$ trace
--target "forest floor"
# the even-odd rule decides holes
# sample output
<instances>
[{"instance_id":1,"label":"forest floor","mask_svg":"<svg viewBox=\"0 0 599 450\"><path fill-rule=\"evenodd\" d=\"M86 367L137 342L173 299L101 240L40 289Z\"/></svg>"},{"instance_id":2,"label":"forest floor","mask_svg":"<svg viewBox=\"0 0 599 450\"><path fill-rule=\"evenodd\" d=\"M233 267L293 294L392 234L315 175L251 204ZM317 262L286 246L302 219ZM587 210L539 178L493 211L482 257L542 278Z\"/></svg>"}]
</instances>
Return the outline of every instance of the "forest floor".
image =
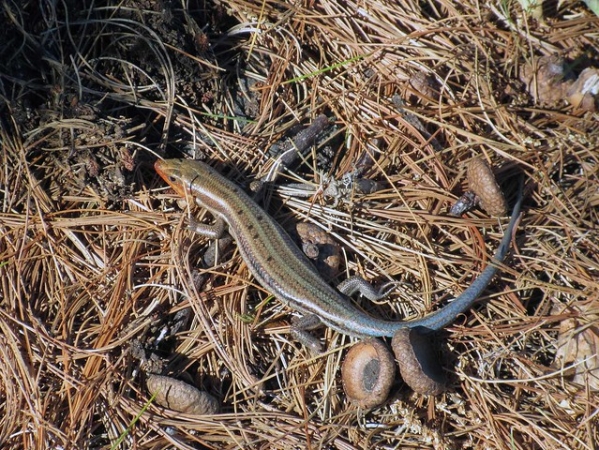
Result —
<instances>
[{"instance_id":1,"label":"forest floor","mask_svg":"<svg viewBox=\"0 0 599 450\"><path fill-rule=\"evenodd\" d=\"M544 4L542 10L525 10L519 2L352 0L91 1L8 1L0 7L0 444L3 449L589 449L597 449L599 438L599 113L599 19L579 1ZM475 306L436 337L447 380L446 391L431 397L413 392L398 376L389 397L380 407L360 409L344 394L339 367L356 340L325 327L314 331L326 351L316 355L290 336L293 310L271 297L254 281L233 243L213 265L201 264L209 241L187 230L190 212L208 224L212 217L200 208L188 208L153 170L157 158L203 159L246 189L252 181L266 180L261 205L293 235L296 223L309 222L325 230L339 249L340 271L326 276L333 284L357 273L377 285L395 282L384 301L354 300L372 315L394 320L419 318L458 297L491 261L510 216L492 217L478 207L455 218L447 212L468 187L465 167L478 156L487 160L512 205L520 178L524 179L524 205L507 260ZM209 393L221 407L205 415L164 404L148 386L153 372ZM279 165L291 138L324 115L326 119L299 159Z\"/></svg>"}]
</instances>

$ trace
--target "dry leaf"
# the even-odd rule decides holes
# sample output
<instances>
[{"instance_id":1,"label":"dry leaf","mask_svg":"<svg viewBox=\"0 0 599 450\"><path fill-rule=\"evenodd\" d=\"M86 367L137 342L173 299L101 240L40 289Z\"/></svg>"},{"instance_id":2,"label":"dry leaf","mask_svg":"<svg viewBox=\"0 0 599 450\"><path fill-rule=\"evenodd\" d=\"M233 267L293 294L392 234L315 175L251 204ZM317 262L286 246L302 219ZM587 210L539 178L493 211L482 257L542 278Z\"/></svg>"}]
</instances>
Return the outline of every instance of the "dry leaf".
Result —
<instances>
[{"instance_id":1,"label":"dry leaf","mask_svg":"<svg viewBox=\"0 0 599 450\"><path fill-rule=\"evenodd\" d=\"M596 391L599 390L599 328L597 318L598 308L594 309L595 315L590 311L591 303L577 308L577 316L584 317L584 321L577 318L569 318L561 321L556 354L556 363L561 368L572 366L564 375L572 377L572 381ZM589 320L591 316L595 316L595 320Z\"/></svg>"},{"instance_id":2,"label":"dry leaf","mask_svg":"<svg viewBox=\"0 0 599 450\"><path fill-rule=\"evenodd\" d=\"M567 92L567 96L568 100L575 108L579 108L585 111L596 112L599 100L599 69L595 68L588 68L583 70L577 79L569 88Z\"/></svg>"}]
</instances>

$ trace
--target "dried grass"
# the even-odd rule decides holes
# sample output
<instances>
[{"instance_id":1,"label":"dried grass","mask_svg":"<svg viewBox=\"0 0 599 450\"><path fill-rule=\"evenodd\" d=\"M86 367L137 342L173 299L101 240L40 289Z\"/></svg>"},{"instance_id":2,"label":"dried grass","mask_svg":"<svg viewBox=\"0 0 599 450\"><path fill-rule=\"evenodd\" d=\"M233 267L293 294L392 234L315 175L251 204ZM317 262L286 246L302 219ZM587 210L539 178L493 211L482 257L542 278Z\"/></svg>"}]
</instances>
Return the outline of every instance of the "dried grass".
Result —
<instances>
[{"instance_id":1,"label":"dried grass","mask_svg":"<svg viewBox=\"0 0 599 450\"><path fill-rule=\"evenodd\" d=\"M118 2L4 2L0 51L1 210L0 215L0 446L7 449L109 448L122 436L121 448L342 448L596 449L599 397L590 384L578 385L554 362L560 322L577 314L577 305L585 304L581 327L596 326L599 309L599 181L599 124L597 114L576 112L565 105L536 106L517 79L522 66L536 58L558 52L581 66L599 64L599 21L577 2L565 2L542 23L526 17L515 2L485 5L474 2L339 2L225 1L216 5L192 2L184 12L178 4L128 0ZM399 384L389 404L363 415L345 400L338 368L350 339L326 329L323 335L329 351L316 358L288 337L289 310L253 284L236 252L208 271L208 285L198 293L194 281L206 242L186 231L186 219L150 168L155 154L206 156L240 182L267 175L274 164L265 151L298 121L305 124L322 112L337 119L328 142L335 156L324 177L312 153L291 178L314 186L347 173L366 148L376 162L366 175L388 183L384 190L365 196L356 194L335 206L327 197L294 198L281 186L268 210L286 225L304 219L325 226L345 248L347 273L402 282L385 303L371 307L373 314L395 318L422 314L460 293L482 269L502 233L498 221L475 211L467 219L447 217L448 206L464 191L465 164L480 153L497 165L501 180L527 174L526 207L509 261L478 306L449 329L451 390L434 398L421 398ZM181 415L150 404L131 346L133 340L163 353L169 374L186 377L222 400L224 413L211 417ZM435 78L441 87L437 98L419 93L409 81L423 74ZM193 317L171 337L173 315L189 306ZM250 86L244 94L231 89L242 82Z\"/></svg>"}]
</instances>

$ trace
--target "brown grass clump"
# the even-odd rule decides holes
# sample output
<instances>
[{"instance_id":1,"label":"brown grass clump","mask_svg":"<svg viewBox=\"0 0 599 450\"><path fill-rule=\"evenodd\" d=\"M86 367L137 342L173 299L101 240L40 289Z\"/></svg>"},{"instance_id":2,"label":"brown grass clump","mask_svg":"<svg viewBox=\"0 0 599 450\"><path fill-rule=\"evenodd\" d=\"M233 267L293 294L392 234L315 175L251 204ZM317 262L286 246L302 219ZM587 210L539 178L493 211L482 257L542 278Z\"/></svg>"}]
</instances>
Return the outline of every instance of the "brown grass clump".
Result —
<instances>
[{"instance_id":1,"label":"brown grass clump","mask_svg":"<svg viewBox=\"0 0 599 450\"><path fill-rule=\"evenodd\" d=\"M539 21L527 16L516 2L397 2L392 0L291 2L274 1L160 2L146 0L35 2L5 1L0 7L0 193L0 447L4 449L209 449L383 448L594 449L599 441L596 354L578 350L555 358L566 333L596 336L599 305L599 116L559 100L551 105L537 103L520 78L523 68L545 56L561 55L575 75L599 64L599 20L579 2L562 2ZM426 399L397 383L387 404L371 411L359 411L342 393L339 366L352 339L324 329L318 333L327 350L317 357L289 337L290 311L256 286L233 246L220 250L217 264L201 263L208 242L187 231L187 216L151 169L156 156L205 158L240 184L271 177L276 165L270 149L321 114L334 119L334 125L264 193L264 206L290 231L298 220L313 222L328 230L342 248L344 277L358 273L375 282L396 281L398 285L381 304L362 303L375 316L398 319L426 314L462 292L488 263L506 223L476 210L456 219L446 214L453 201L466 189L466 164L481 153L490 162L511 202L519 173L526 175L525 210L507 262L478 305L447 330L444 350L449 379L446 393ZM143 381L151 373L172 377L208 392L222 403L220 414L182 414L155 404ZM377 182L366 194L351 187L356 179ZM296 196L298 182L313 196Z\"/></svg>"}]
</instances>

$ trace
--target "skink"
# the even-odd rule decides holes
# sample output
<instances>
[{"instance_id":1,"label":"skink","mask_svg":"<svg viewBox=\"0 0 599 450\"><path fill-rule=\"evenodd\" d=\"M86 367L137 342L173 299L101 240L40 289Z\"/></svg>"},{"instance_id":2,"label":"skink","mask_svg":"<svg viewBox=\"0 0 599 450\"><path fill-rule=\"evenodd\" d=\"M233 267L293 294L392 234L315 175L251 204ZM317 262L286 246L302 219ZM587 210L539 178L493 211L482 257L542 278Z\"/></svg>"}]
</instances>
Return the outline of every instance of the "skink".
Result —
<instances>
[{"instance_id":1,"label":"skink","mask_svg":"<svg viewBox=\"0 0 599 450\"><path fill-rule=\"evenodd\" d=\"M416 328L423 332L439 330L451 324L458 315L468 310L490 282L507 253L516 221L519 215L522 199L522 184L509 222L493 260L463 293L444 307L422 318L408 321L391 321L374 317L356 307L348 299L322 279L312 264L278 223L272 218L248 195L239 187L203 162L190 160L171 159L156 161L155 171L181 196L194 198L199 206L208 210L218 219L222 219L228 226L229 232L237 242L239 250L251 273L263 287L282 301L302 313L315 315L326 325L344 334L361 337L370 336L393 336L397 330L405 328Z\"/></svg>"}]
</instances>

